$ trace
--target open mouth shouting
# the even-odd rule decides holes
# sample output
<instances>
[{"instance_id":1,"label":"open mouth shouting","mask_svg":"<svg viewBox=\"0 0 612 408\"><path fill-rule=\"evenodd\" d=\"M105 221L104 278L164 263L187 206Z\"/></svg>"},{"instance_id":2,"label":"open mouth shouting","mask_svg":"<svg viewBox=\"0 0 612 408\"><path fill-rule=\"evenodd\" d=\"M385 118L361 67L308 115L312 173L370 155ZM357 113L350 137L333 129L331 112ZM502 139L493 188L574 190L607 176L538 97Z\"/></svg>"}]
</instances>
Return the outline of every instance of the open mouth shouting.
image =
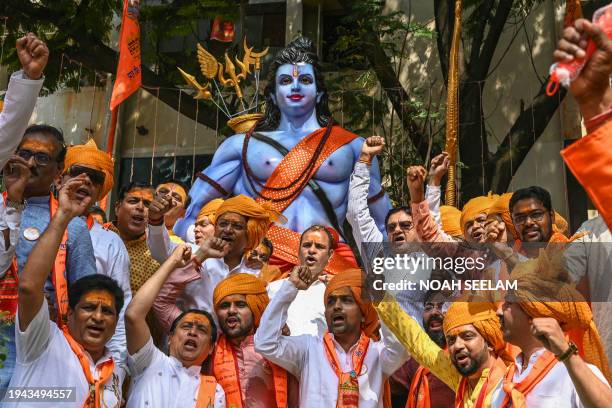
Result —
<instances>
[{"instance_id":1,"label":"open mouth shouting","mask_svg":"<svg viewBox=\"0 0 612 408\"><path fill-rule=\"evenodd\" d=\"M467 353L463 351L460 351L455 353L454 358L455 361L458 366L463 367L468 367L471 361L470 357Z\"/></svg>"},{"instance_id":2,"label":"open mouth shouting","mask_svg":"<svg viewBox=\"0 0 612 408\"><path fill-rule=\"evenodd\" d=\"M193 352L197 350L198 347L196 341L192 339L187 339L184 343L183 348L187 351Z\"/></svg>"},{"instance_id":3,"label":"open mouth shouting","mask_svg":"<svg viewBox=\"0 0 612 408\"><path fill-rule=\"evenodd\" d=\"M441 317L436 316L432 316L429 321L428 326L429 330L432 331L441 331L443 326L443 321Z\"/></svg>"},{"instance_id":4,"label":"open mouth shouting","mask_svg":"<svg viewBox=\"0 0 612 408\"><path fill-rule=\"evenodd\" d=\"M91 196L91 192L89 188L85 185L83 185L76 190L76 195L77 199L81 200L81 201L85 199L86 198Z\"/></svg>"},{"instance_id":5,"label":"open mouth shouting","mask_svg":"<svg viewBox=\"0 0 612 408\"><path fill-rule=\"evenodd\" d=\"M308 255L305 260L305 262L306 266L310 267L315 266L317 262L317 258L316 257L312 255Z\"/></svg>"},{"instance_id":6,"label":"open mouth shouting","mask_svg":"<svg viewBox=\"0 0 612 408\"><path fill-rule=\"evenodd\" d=\"M332 326L335 327L340 327L344 326L346 322L346 318L344 314L345 313L334 313L332 316Z\"/></svg>"},{"instance_id":7,"label":"open mouth shouting","mask_svg":"<svg viewBox=\"0 0 612 408\"><path fill-rule=\"evenodd\" d=\"M235 329L239 327L240 321L238 317L234 316L229 316L225 321L225 323L228 329Z\"/></svg>"},{"instance_id":8,"label":"open mouth shouting","mask_svg":"<svg viewBox=\"0 0 612 408\"><path fill-rule=\"evenodd\" d=\"M104 329L101 325L91 324L86 326L86 329L90 337L94 338L98 338L102 337L104 333Z\"/></svg>"},{"instance_id":9,"label":"open mouth shouting","mask_svg":"<svg viewBox=\"0 0 612 408\"><path fill-rule=\"evenodd\" d=\"M141 226L145 224L145 218L144 214L140 213L136 213L131 215L131 223L137 226Z\"/></svg>"}]
</instances>

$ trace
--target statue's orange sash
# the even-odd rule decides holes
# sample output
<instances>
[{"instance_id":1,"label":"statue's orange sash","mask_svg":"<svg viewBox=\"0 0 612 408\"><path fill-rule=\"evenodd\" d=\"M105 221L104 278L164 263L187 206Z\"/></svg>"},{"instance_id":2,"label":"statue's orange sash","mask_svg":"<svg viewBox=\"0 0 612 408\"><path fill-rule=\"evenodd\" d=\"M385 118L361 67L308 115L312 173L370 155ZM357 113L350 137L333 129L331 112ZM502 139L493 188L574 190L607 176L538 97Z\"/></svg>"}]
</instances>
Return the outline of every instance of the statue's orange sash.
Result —
<instances>
[{"instance_id":1,"label":"statue's orange sash","mask_svg":"<svg viewBox=\"0 0 612 408\"><path fill-rule=\"evenodd\" d=\"M282 212L290 205L294 197L298 196L325 160L339 148L352 141L358 136L338 126L333 126L328 139L315 161L314 165L310 163L314 156L320 143L326 132L327 128L321 128L302 139L298 144L294 146L278 165L261 191L261 196L274 198L273 204L276 210Z\"/></svg>"}]
</instances>

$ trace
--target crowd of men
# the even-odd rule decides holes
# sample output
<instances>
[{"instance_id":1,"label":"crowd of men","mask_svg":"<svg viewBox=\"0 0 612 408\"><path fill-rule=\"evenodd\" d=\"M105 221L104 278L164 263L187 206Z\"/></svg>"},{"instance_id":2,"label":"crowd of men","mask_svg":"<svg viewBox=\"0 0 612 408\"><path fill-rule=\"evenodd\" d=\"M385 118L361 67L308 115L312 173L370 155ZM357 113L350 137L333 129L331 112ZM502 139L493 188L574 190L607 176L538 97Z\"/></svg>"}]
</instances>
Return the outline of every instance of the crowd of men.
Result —
<instances>
[{"instance_id":1,"label":"crowd of men","mask_svg":"<svg viewBox=\"0 0 612 408\"><path fill-rule=\"evenodd\" d=\"M114 161L92 141L67 148L61 132L50 125L28 125L40 89L49 52L43 42L30 33L16 42L22 70L12 75L0 119L0 154L5 192L0 209L0 241L2 329L7 351L0 374L3 407L262 407L611 407L612 401L610 362L612 358L612 303L609 274L612 263L612 249L587 244L612 241L608 227L600 216L585 223L574 235L553 207L548 190L537 185L501 195L490 194L469 200L461 210L441 204L440 185L450 163L446 152L432 158L429 170L417 165L406 169L411 205L390 210L385 220L386 234L379 231L367 207L371 164L384 147L384 139L374 135L365 141L351 177L347 215L364 269L350 268L331 276L324 269L340 243L336 230L316 224L302 232L297 257L300 264L286 273L267 263L275 248L265 234L272 223L282 223L284 215L244 195L210 201L202 209L185 242L171 232L175 222L183 216L190 200L188 187L173 179L156 186L134 183L121 187L110 223L96 205L113 189ZM389 270L381 276L363 271L381 252L386 256L475 257L485 254L486 268L471 270L459 278L450 271L423 266L412 272L412 280L512 279L518 288L506 293L422 290L376 291L371 279L393 280L401 270ZM609 77L612 72L612 41L586 20L580 20L566 30L555 54L557 61L583 57L586 37L596 42L597 50L571 89L586 121L601 131L612 107ZM571 243L570 272L560 264ZM70 402L60 392L51 397L46 391L72 390Z\"/></svg>"}]
</instances>

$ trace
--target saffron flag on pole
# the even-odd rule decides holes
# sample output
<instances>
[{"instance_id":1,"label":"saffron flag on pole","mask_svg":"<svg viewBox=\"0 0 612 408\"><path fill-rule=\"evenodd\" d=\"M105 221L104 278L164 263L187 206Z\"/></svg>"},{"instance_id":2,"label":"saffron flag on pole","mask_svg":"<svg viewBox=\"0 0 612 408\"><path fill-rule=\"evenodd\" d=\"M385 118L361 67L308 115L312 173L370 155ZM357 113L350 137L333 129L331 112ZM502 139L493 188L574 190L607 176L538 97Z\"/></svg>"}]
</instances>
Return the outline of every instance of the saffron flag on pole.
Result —
<instances>
[{"instance_id":1,"label":"saffron flag on pole","mask_svg":"<svg viewBox=\"0 0 612 408\"><path fill-rule=\"evenodd\" d=\"M140 38L140 32L138 19L139 15L139 6L140 0L124 0L124 3L121 28L119 43L120 49L120 54L116 77L111 98L110 109L113 110L121 103L141 86L141 61Z\"/></svg>"}]
</instances>

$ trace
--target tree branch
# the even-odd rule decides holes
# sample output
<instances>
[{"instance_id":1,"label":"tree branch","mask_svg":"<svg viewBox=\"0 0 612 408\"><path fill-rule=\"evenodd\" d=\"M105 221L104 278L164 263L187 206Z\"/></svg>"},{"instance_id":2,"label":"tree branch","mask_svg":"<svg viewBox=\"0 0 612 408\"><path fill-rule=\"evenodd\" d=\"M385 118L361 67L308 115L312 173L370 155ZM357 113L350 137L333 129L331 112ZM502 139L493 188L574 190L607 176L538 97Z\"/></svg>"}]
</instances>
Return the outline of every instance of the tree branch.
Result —
<instances>
[{"instance_id":1,"label":"tree branch","mask_svg":"<svg viewBox=\"0 0 612 408\"><path fill-rule=\"evenodd\" d=\"M487 36L478 59L479 61L474 73L474 79L482 80L486 77L496 48L504 28L509 15L513 6L514 0L500 0L495 14L491 22Z\"/></svg>"},{"instance_id":2,"label":"tree branch","mask_svg":"<svg viewBox=\"0 0 612 408\"><path fill-rule=\"evenodd\" d=\"M525 158L529 151L546 128L567 92L564 88L560 87L558 96L547 97L545 89L548 82L547 77L529 107L522 111L489 162L489 168L492 174L490 190L499 193L507 190L514 174Z\"/></svg>"}]
</instances>

